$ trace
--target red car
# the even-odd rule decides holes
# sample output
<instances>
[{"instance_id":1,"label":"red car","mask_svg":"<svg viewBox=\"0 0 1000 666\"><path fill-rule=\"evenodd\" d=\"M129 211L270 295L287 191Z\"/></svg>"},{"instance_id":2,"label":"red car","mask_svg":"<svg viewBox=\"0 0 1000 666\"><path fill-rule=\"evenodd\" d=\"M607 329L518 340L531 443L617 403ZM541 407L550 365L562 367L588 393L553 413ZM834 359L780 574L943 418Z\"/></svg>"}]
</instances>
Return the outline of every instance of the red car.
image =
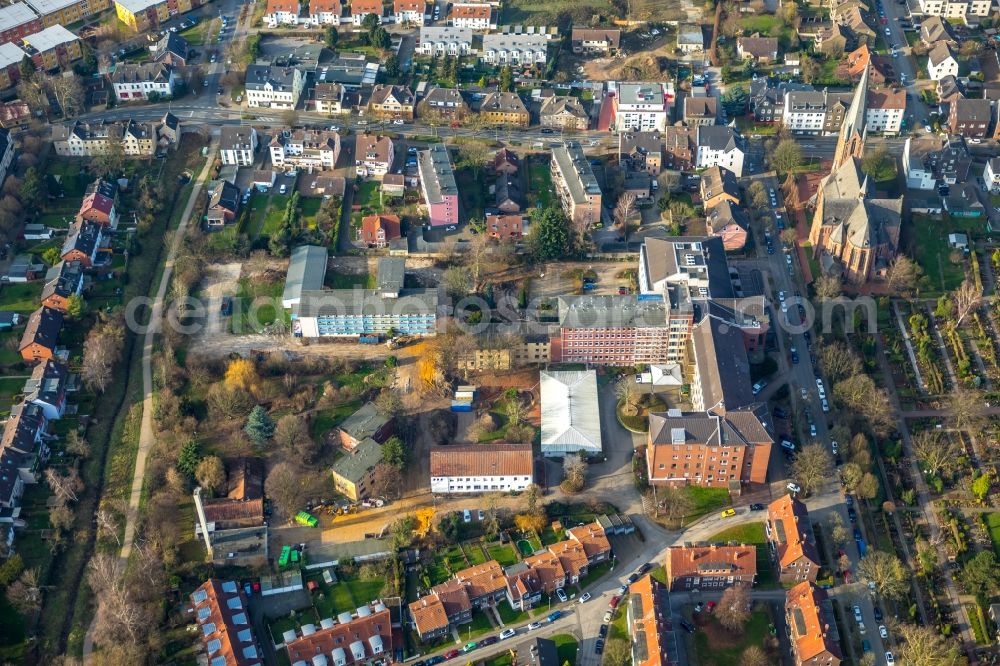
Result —
<instances>
[{"instance_id":1,"label":"red car","mask_svg":"<svg viewBox=\"0 0 1000 666\"><path fill-rule=\"evenodd\" d=\"M617 606L620 600L620 597L616 595L612 597L609 603L609 607L613 610L616 609Z\"/></svg>"},{"instance_id":2,"label":"red car","mask_svg":"<svg viewBox=\"0 0 1000 666\"><path fill-rule=\"evenodd\" d=\"M460 655L460 650L454 649L447 652L443 655L445 660L449 660Z\"/></svg>"},{"instance_id":3,"label":"red car","mask_svg":"<svg viewBox=\"0 0 1000 666\"><path fill-rule=\"evenodd\" d=\"M708 613L712 613L713 612L715 607L716 607L716 602L710 600L707 604L707 609Z\"/></svg>"},{"instance_id":4,"label":"red car","mask_svg":"<svg viewBox=\"0 0 1000 666\"><path fill-rule=\"evenodd\" d=\"M253 581L252 586L252 588L255 593L259 593L261 591L261 587L259 581Z\"/></svg>"}]
</instances>

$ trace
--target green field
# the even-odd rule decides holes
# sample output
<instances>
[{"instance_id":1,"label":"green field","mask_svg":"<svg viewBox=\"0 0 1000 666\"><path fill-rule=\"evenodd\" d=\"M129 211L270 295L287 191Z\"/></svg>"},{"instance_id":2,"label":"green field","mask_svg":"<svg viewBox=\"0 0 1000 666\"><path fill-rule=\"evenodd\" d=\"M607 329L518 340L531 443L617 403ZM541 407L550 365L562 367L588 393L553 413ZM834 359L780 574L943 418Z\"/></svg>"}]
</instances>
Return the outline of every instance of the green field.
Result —
<instances>
[{"instance_id":1,"label":"green field","mask_svg":"<svg viewBox=\"0 0 1000 666\"><path fill-rule=\"evenodd\" d=\"M261 230L260 235L272 235L276 233L280 227L285 214L285 210L291 197L287 195L272 195L269 200L266 214L265 214Z\"/></svg>"},{"instance_id":2,"label":"green field","mask_svg":"<svg viewBox=\"0 0 1000 666\"><path fill-rule=\"evenodd\" d=\"M492 558L496 560L501 566L509 566L517 563L518 559L512 546L508 544L501 544L488 546L487 550Z\"/></svg>"},{"instance_id":3,"label":"green field","mask_svg":"<svg viewBox=\"0 0 1000 666\"><path fill-rule=\"evenodd\" d=\"M531 203L536 203L540 204L542 208L546 208L550 205L553 196L551 191L552 187L551 174L547 163L533 156L529 159L528 168L529 185L527 197Z\"/></svg>"},{"instance_id":4,"label":"green field","mask_svg":"<svg viewBox=\"0 0 1000 666\"><path fill-rule=\"evenodd\" d=\"M570 14L578 22L587 23L593 15L617 16L618 12L607 0L586 0L582 2L571 0L551 0L543 3L530 0L512 0L503 6L502 22L512 24L538 25L555 24L560 14Z\"/></svg>"},{"instance_id":5,"label":"green field","mask_svg":"<svg viewBox=\"0 0 1000 666\"><path fill-rule=\"evenodd\" d=\"M0 289L0 309L10 310L20 313L31 313L39 307L39 300L43 286L42 280L29 283L4 283Z\"/></svg>"},{"instance_id":6,"label":"green field","mask_svg":"<svg viewBox=\"0 0 1000 666\"><path fill-rule=\"evenodd\" d=\"M361 407L361 400L356 400L335 407L320 409L313 412L310 424L310 430L313 437L318 440L324 438L326 434L341 422L356 411Z\"/></svg>"},{"instance_id":7,"label":"green field","mask_svg":"<svg viewBox=\"0 0 1000 666\"><path fill-rule=\"evenodd\" d=\"M946 218L946 222L919 215L913 215L909 228L911 253L930 281L930 288L933 293L940 293L953 290L961 284L965 276L963 264L953 262L950 257L951 251L947 243L948 233L961 232L969 234L971 239L982 234L984 222L976 220L962 220L955 218Z\"/></svg>"},{"instance_id":8,"label":"green field","mask_svg":"<svg viewBox=\"0 0 1000 666\"><path fill-rule=\"evenodd\" d=\"M993 512L985 515L985 519L988 531L993 544L994 550L999 558L1000 556L1000 512Z\"/></svg>"}]
</instances>

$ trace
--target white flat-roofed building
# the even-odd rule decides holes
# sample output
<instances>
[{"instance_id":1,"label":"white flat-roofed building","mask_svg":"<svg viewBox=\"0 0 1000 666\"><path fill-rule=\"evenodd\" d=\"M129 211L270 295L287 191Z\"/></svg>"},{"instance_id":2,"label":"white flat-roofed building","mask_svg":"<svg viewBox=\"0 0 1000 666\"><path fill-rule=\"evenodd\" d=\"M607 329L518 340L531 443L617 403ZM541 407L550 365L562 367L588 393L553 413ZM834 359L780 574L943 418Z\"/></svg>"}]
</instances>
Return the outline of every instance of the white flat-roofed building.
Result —
<instances>
[{"instance_id":1,"label":"white flat-roofed building","mask_svg":"<svg viewBox=\"0 0 1000 666\"><path fill-rule=\"evenodd\" d=\"M512 64L519 65L545 64L547 57L547 49L549 41L549 35L542 33L526 33L522 34L504 33L484 34L482 51L480 55L481 60L489 64L499 66Z\"/></svg>"},{"instance_id":2,"label":"white flat-roofed building","mask_svg":"<svg viewBox=\"0 0 1000 666\"><path fill-rule=\"evenodd\" d=\"M459 493L508 492L521 492L533 483L534 462L531 444L493 444L489 446L456 446L436 447L430 451L431 492L440 494Z\"/></svg>"},{"instance_id":3,"label":"white flat-roofed building","mask_svg":"<svg viewBox=\"0 0 1000 666\"><path fill-rule=\"evenodd\" d=\"M660 83L625 83L618 85L616 93L612 100L614 111L614 127L619 132L638 132L665 131L668 121L668 97Z\"/></svg>"},{"instance_id":4,"label":"white flat-roofed building","mask_svg":"<svg viewBox=\"0 0 1000 666\"><path fill-rule=\"evenodd\" d=\"M596 374L594 370L580 371L541 371L540 376L541 410L541 451L543 456L561 457L568 453L599 454L603 451Z\"/></svg>"},{"instance_id":5,"label":"white flat-roofed building","mask_svg":"<svg viewBox=\"0 0 1000 666\"><path fill-rule=\"evenodd\" d=\"M466 55L471 52L473 32L471 28L446 26L441 27L435 26L423 26L420 30L419 43L416 49L418 54L430 56L455 56Z\"/></svg>"}]
</instances>

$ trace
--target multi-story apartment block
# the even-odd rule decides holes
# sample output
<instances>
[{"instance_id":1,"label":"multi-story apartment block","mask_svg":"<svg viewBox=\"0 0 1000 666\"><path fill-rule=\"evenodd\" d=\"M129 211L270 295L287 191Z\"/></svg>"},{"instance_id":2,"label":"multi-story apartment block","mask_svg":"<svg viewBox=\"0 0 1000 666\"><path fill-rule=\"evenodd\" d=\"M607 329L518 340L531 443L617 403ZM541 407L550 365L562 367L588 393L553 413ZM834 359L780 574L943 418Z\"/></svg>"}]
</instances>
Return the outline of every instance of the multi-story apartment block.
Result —
<instances>
[{"instance_id":1,"label":"multi-story apartment block","mask_svg":"<svg viewBox=\"0 0 1000 666\"><path fill-rule=\"evenodd\" d=\"M45 27L41 18L24 2L16 2L0 8L0 44L4 44L9 42L18 43L26 36L40 32Z\"/></svg>"},{"instance_id":2,"label":"multi-story apartment block","mask_svg":"<svg viewBox=\"0 0 1000 666\"><path fill-rule=\"evenodd\" d=\"M358 608L355 612L345 611L338 616L336 621L332 618L323 618L318 629L313 625L302 626L300 637L291 640L285 639L285 647L292 664L332 664L336 666L362 666L391 663L400 646L394 648L393 631L393 621L387 606L378 599Z\"/></svg>"},{"instance_id":3,"label":"multi-story apartment block","mask_svg":"<svg viewBox=\"0 0 1000 666\"><path fill-rule=\"evenodd\" d=\"M490 4L482 3L468 3L460 2L452 5L449 17L452 26L459 28L467 28L479 31L497 29L497 12Z\"/></svg>"},{"instance_id":4,"label":"multi-story apartment block","mask_svg":"<svg viewBox=\"0 0 1000 666\"><path fill-rule=\"evenodd\" d=\"M13 162L15 155L14 145L9 130L0 128L0 185L6 180L6 176L10 173L10 168Z\"/></svg>"},{"instance_id":5,"label":"multi-story apartment block","mask_svg":"<svg viewBox=\"0 0 1000 666\"><path fill-rule=\"evenodd\" d=\"M786 90L782 121L785 127L795 134L836 134L843 122L844 115L852 97L852 93L833 93L825 91L807 90Z\"/></svg>"},{"instance_id":6,"label":"multi-story apartment block","mask_svg":"<svg viewBox=\"0 0 1000 666\"><path fill-rule=\"evenodd\" d=\"M355 163L357 175L366 178L381 178L387 174L395 159L394 146L392 139L388 137L364 133L355 135Z\"/></svg>"},{"instance_id":7,"label":"multi-story apartment block","mask_svg":"<svg viewBox=\"0 0 1000 666\"><path fill-rule=\"evenodd\" d=\"M397 119L412 120L414 116L415 98L412 91L406 86L379 84L374 87L371 93L368 108L368 113L377 118L386 119Z\"/></svg>"},{"instance_id":8,"label":"multi-story apartment block","mask_svg":"<svg viewBox=\"0 0 1000 666\"><path fill-rule=\"evenodd\" d=\"M485 124L524 127L528 127L530 120L530 115L524 103L516 92L491 92L486 95L480 106L480 116Z\"/></svg>"},{"instance_id":9,"label":"multi-story apartment block","mask_svg":"<svg viewBox=\"0 0 1000 666\"><path fill-rule=\"evenodd\" d=\"M815 586L812 582L804 581L787 590L785 609L788 634L792 647L792 655L796 666L839 666L842 660L840 645L840 639L833 607L825 591Z\"/></svg>"},{"instance_id":10,"label":"multi-story apartment block","mask_svg":"<svg viewBox=\"0 0 1000 666\"><path fill-rule=\"evenodd\" d=\"M547 50L550 36L546 34L530 33L491 33L483 36L483 44L480 59L485 63L496 66L511 65L527 66L534 64L544 65L547 60Z\"/></svg>"},{"instance_id":11,"label":"multi-story apartment block","mask_svg":"<svg viewBox=\"0 0 1000 666\"><path fill-rule=\"evenodd\" d=\"M219 147L221 160L223 165L249 166L253 165L258 145L258 135L256 129L250 126L227 126L221 128Z\"/></svg>"},{"instance_id":12,"label":"multi-story apartment block","mask_svg":"<svg viewBox=\"0 0 1000 666\"><path fill-rule=\"evenodd\" d=\"M176 143L179 134L177 120L172 114L167 113L159 123L153 122L140 123L132 120L117 122L102 122L88 123L77 121L52 127L52 140L57 154L61 156L84 157L91 157L108 153L113 143L122 143L125 155L136 157L152 157L158 148L165 148Z\"/></svg>"},{"instance_id":13,"label":"multi-story apartment block","mask_svg":"<svg viewBox=\"0 0 1000 666\"><path fill-rule=\"evenodd\" d=\"M0 43L0 90L10 88L14 86L20 81L21 75L20 65L26 56L25 52L16 44L12 42Z\"/></svg>"},{"instance_id":14,"label":"multi-story apartment block","mask_svg":"<svg viewBox=\"0 0 1000 666\"><path fill-rule=\"evenodd\" d=\"M946 76L958 76L959 70L958 63L946 41L942 41L935 44L928 53L927 70L929 78L936 80L940 80Z\"/></svg>"},{"instance_id":15,"label":"multi-story apartment block","mask_svg":"<svg viewBox=\"0 0 1000 666\"><path fill-rule=\"evenodd\" d=\"M614 130L621 132L648 132L655 131L664 132L668 122L668 99L662 84L654 83L624 83L618 85L616 93L611 99Z\"/></svg>"},{"instance_id":16,"label":"multi-story apartment block","mask_svg":"<svg viewBox=\"0 0 1000 666\"><path fill-rule=\"evenodd\" d=\"M432 144L427 150L419 151L417 160L422 194L428 214L428 222L433 227L458 225L458 192L453 169L447 147L442 144Z\"/></svg>"},{"instance_id":17,"label":"multi-story apartment block","mask_svg":"<svg viewBox=\"0 0 1000 666\"><path fill-rule=\"evenodd\" d=\"M668 645L672 639L669 634L671 623L670 603L666 586L647 574L630 585L626 608L627 625L631 641L632 666L659 666L670 663Z\"/></svg>"},{"instance_id":18,"label":"multi-story apartment block","mask_svg":"<svg viewBox=\"0 0 1000 666\"><path fill-rule=\"evenodd\" d=\"M457 493L520 492L533 483L534 460L530 444L496 444L489 447L474 446L470 447L452 446L432 448L430 455L430 473L431 493Z\"/></svg>"},{"instance_id":19,"label":"multi-story apartment block","mask_svg":"<svg viewBox=\"0 0 1000 666\"><path fill-rule=\"evenodd\" d=\"M972 161L963 137L955 135L944 137L933 135L923 135L915 138L907 138L904 147L902 162L907 187L913 189L932 190L942 185L953 185L967 180Z\"/></svg>"},{"instance_id":20,"label":"multi-story apartment block","mask_svg":"<svg viewBox=\"0 0 1000 666\"><path fill-rule=\"evenodd\" d=\"M742 177L744 165L745 151L743 138L734 128L727 126L699 126L697 129L698 143L696 167L701 168L719 166L731 171L738 177Z\"/></svg>"},{"instance_id":21,"label":"multi-story apartment block","mask_svg":"<svg viewBox=\"0 0 1000 666\"><path fill-rule=\"evenodd\" d=\"M992 105L994 103L987 99L973 99L959 98L951 101L948 119L948 129L951 134L973 139L982 139L990 136L989 130L994 116Z\"/></svg>"},{"instance_id":22,"label":"multi-story apartment block","mask_svg":"<svg viewBox=\"0 0 1000 666\"><path fill-rule=\"evenodd\" d=\"M597 296L563 296L559 298L559 334L553 338L552 357L553 362L585 363L623 367L640 364L660 364L670 362L676 350L671 348L671 341L683 331L686 340L691 316L675 319L664 302L656 300L639 300L635 296L601 295Z\"/></svg>"},{"instance_id":23,"label":"multi-story apartment block","mask_svg":"<svg viewBox=\"0 0 1000 666\"><path fill-rule=\"evenodd\" d=\"M336 460L331 467L331 471L335 489L353 501L360 501L369 497L373 493L375 477L374 469L382 460L382 446L373 439L368 438L361 441L358 445Z\"/></svg>"},{"instance_id":24,"label":"multi-story apartment block","mask_svg":"<svg viewBox=\"0 0 1000 666\"><path fill-rule=\"evenodd\" d=\"M784 117L787 92L810 92L814 91L813 85L779 81L766 77L760 77L755 81L751 81L750 88L749 110L756 122L784 122Z\"/></svg>"},{"instance_id":25,"label":"multi-story apartment block","mask_svg":"<svg viewBox=\"0 0 1000 666\"><path fill-rule=\"evenodd\" d=\"M977 24L983 18L989 15L993 0L919 0L920 11L925 16L940 16L946 19L961 20L968 24Z\"/></svg>"},{"instance_id":26,"label":"multi-story apartment block","mask_svg":"<svg viewBox=\"0 0 1000 666\"><path fill-rule=\"evenodd\" d=\"M461 120L470 113L470 109L462 94L462 91L456 88L445 88L437 87L428 91L418 106L418 115L437 114L441 117L453 120Z\"/></svg>"},{"instance_id":27,"label":"multi-story apartment block","mask_svg":"<svg viewBox=\"0 0 1000 666\"><path fill-rule=\"evenodd\" d=\"M142 64L119 63L111 77L111 79L117 99L122 101L149 100L153 97L164 98L172 96L177 79L173 68L167 64L154 62Z\"/></svg>"},{"instance_id":28,"label":"multi-story apartment block","mask_svg":"<svg viewBox=\"0 0 1000 666\"><path fill-rule=\"evenodd\" d=\"M579 98L567 95L553 95L544 99L539 112L539 119L541 126L555 128L562 130L572 129L585 130L589 127L590 118Z\"/></svg>"},{"instance_id":29,"label":"multi-story apartment block","mask_svg":"<svg viewBox=\"0 0 1000 666\"><path fill-rule=\"evenodd\" d=\"M765 527L770 553L778 566L780 582L784 583L815 582L820 565L817 549L812 537L812 529L807 509L803 503L791 495L786 495L768 504L768 517Z\"/></svg>"},{"instance_id":30,"label":"multi-story apartment block","mask_svg":"<svg viewBox=\"0 0 1000 666\"><path fill-rule=\"evenodd\" d=\"M666 583L671 591L719 590L738 585L753 586L756 576L756 547L752 545L726 546L709 545L707 546L673 546L668 549L665 563Z\"/></svg>"},{"instance_id":31,"label":"multi-story apartment block","mask_svg":"<svg viewBox=\"0 0 1000 666\"><path fill-rule=\"evenodd\" d=\"M280 25L298 25L301 10L301 6L298 0L267 0L266 10L263 19L266 25L272 29Z\"/></svg>"},{"instance_id":32,"label":"multi-story apartment block","mask_svg":"<svg viewBox=\"0 0 1000 666\"><path fill-rule=\"evenodd\" d=\"M579 142L570 142L551 144L550 170L553 184L566 216L580 229L586 229L601 221L601 211L602 193L589 161Z\"/></svg>"},{"instance_id":33,"label":"multi-story apartment block","mask_svg":"<svg viewBox=\"0 0 1000 666\"><path fill-rule=\"evenodd\" d=\"M313 0L309 3L306 21L312 25L322 26L331 25L336 26L340 25L343 11L342 3L338 0Z\"/></svg>"},{"instance_id":34,"label":"multi-story apartment block","mask_svg":"<svg viewBox=\"0 0 1000 666\"><path fill-rule=\"evenodd\" d=\"M291 67L281 67L255 64L248 67L246 73L245 86L248 106L252 108L262 108L293 109L297 106L304 87L304 77L300 69Z\"/></svg>"},{"instance_id":35,"label":"multi-story apartment block","mask_svg":"<svg viewBox=\"0 0 1000 666\"><path fill-rule=\"evenodd\" d=\"M421 27L419 41L416 52L422 55L438 57L445 56L461 56L471 53L473 32L472 28L453 26L434 27L425 26Z\"/></svg>"},{"instance_id":36,"label":"multi-story apartment block","mask_svg":"<svg viewBox=\"0 0 1000 666\"><path fill-rule=\"evenodd\" d=\"M336 132L298 129L276 133L270 144L269 148L272 165L278 168L290 167L307 169L311 172L315 170L331 170L335 168L340 151L340 135Z\"/></svg>"},{"instance_id":37,"label":"multi-story apartment block","mask_svg":"<svg viewBox=\"0 0 1000 666\"><path fill-rule=\"evenodd\" d=\"M403 258L384 258L379 260L375 289L364 290L350 289L333 290L317 289L303 289L292 306L292 331L296 337L355 337L361 335L386 335L390 330L404 335L427 336L436 335L437 301L437 289L403 289L405 267Z\"/></svg>"},{"instance_id":38,"label":"multi-story apartment block","mask_svg":"<svg viewBox=\"0 0 1000 666\"><path fill-rule=\"evenodd\" d=\"M39 70L48 71L68 64L82 57L82 53L79 38L74 34L61 25L56 24L25 38L21 42L20 47Z\"/></svg>"},{"instance_id":39,"label":"multi-story apartment block","mask_svg":"<svg viewBox=\"0 0 1000 666\"><path fill-rule=\"evenodd\" d=\"M190 598L193 615L198 624L198 633L208 659L218 664L231 664L243 666L261 666L264 662L258 648L248 610L247 600L239 585L234 581L224 581L212 578L208 580L192 593Z\"/></svg>"},{"instance_id":40,"label":"multi-story apartment block","mask_svg":"<svg viewBox=\"0 0 1000 666\"><path fill-rule=\"evenodd\" d=\"M394 0L393 5L394 15L396 24L419 25L423 25L425 20L425 16L428 10L428 6L425 0Z\"/></svg>"},{"instance_id":41,"label":"multi-story apartment block","mask_svg":"<svg viewBox=\"0 0 1000 666\"><path fill-rule=\"evenodd\" d=\"M110 8L112 0L25 0L28 5L40 16L44 27L61 26L70 25L88 17L96 15Z\"/></svg>"},{"instance_id":42,"label":"multi-story apartment block","mask_svg":"<svg viewBox=\"0 0 1000 666\"><path fill-rule=\"evenodd\" d=\"M186 13L201 6L201 0L114 0L116 14L123 23L134 31L141 32L156 28L163 22L174 16Z\"/></svg>"},{"instance_id":43,"label":"multi-story apartment block","mask_svg":"<svg viewBox=\"0 0 1000 666\"><path fill-rule=\"evenodd\" d=\"M866 128L870 133L899 134L901 130L906 108L906 89L890 89L869 90L866 112Z\"/></svg>"}]
</instances>

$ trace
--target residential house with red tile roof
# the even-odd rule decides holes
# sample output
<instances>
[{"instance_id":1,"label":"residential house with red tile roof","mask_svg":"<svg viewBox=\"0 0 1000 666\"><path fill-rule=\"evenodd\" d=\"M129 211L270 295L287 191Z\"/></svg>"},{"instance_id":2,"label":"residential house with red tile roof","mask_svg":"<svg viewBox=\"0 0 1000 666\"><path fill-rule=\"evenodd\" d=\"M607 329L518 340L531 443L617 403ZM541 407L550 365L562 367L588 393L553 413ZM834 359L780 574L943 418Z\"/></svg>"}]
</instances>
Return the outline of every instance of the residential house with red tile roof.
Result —
<instances>
[{"instance_id":1,"label":"residential house with red tile roof","mask_svg":"<svg viewBox=\"0 0 1000 666\"><path fill-rule=\"evenodd\" d=\"M608 560L611 553L611 546L604 528L597 521L568 529L567 534L569 540L577 542L582 545L589 564L593 565Z\"/></svg>"},{"instance_id":2,"label":"residential house with red tile roof","mask_svg":"<svg viewBox=\"0 0 1000 666\"><path fill-rule=\"evenodd\" d=\"M263 664L247 609L247 600L236 581L223 581L213 578L204 583L192 593L190 597L201 640L211 666L259 666Z\"/></svg>"},{"instance_id":3,"label":"residential house with red tile roof","mask_svg":"<svg viewBox=\"0 0 1000 666\"><path fill-rule=\"evenodd\" d=\"M671 613L666 586L647 574L630 585L626 611L627 625L631 640L631 653L633 666L660 666L668 663L666 643L671 626Z\"/></svg>"},{"instance_id":4,"label":"residential house with red tile roof","mask_svg":"<svg viewBox=\"0 0 1000 666\"><path fill-rule=\"evenodd\" d=\"M428 6L425 0L394 0L393 7L396 24L424 25L425 15L428 10Z\"/></svg>"},{"instance_id":5,"label":"residential house with red tile roof","mask_svg":"<svg viewBox=\"0 0 1000 666\"><path fill-rule=\"evenodd\" d=\"M815 581L820 566L817 549L812 539L811 528L807 509L803 503L790 495L786 495L768 504L768 519L764 526L770 550L779 568L779 581L786 582Z\"/></svg>"},{"instance_id":6,"label":"residential house with red tile roof","mask_svg":"<svg viewBox=\"0 0 1000 666\"><path fill-rule=\"evenodd\" d=\"M541 590L547 594L553 594L555 590L565 587L567 580L567 573L559 557L549 549L527 557L523 561L536 575L541 586Z\"/></svg>"},{"instance_id":7,"label":"residential house with red tile roof","mask_svg":"<svg viewBox=\"0 0 1000 666\"><path fill-rule=\"evenodd\" d=\"M98 223L105 227L116 228L119 217L116 205L118 190L117 183L99 178L87 186L79 211L76 217L77 222L84 220Z\"/></svg>"},{"instance_id":8,"label":"residential house with red tile roof","mask_svg":"<svg viewBox=\"0 0 1000 666\"><path fill-rule=\"evenodd\" d=\"M313 625L304 625L299 636L293 640L286 640L285 644L290 662L294 665L305 664L334 664L340 666L357 666L381 663L390 663L394 662L393 636L390 612L380 600L359 608L356 613L343 615L336 622L331 618L322 620L318 629Z\"/></svg>"},{"instance_id":9,"label":"residential house with red tile roof","mask_svg":"<svg viewBox=\"0 0 1000 666\"><path fill-rule=\"evenodd\" d=\"M340 25L343 11L341 0L310 0L308 7L308 15L307 20L310 24L317 25Z\"/></svg>"},{"instance_id":10,"label":"residential house with red tile roof","mask_svg":"<svg viewBox=\"0 0 1000 666\"><path fill-rule=\"evenodd\" d=\"M352 0L350 4L351 18L351 22L355 25L360 26L367 15L372 14L376 15L381 22L383 15L383 6L381 0Z\"/></svg>"},{"instance_id":11,"label":"residential house with red tile roof","mask_svg":"<svg viewBox=\"0 0 1000 666\"><path fill-rule=\"evenodd\" d=\"M59 335L63 324L63 314L59 311L43 306L32 313L28 319L27 325L21 339L18 349L24 361L30 363L42 360L48 360L54 357Z\"/></svg>"},{"instance_id":12,"label":"residential house with red tile roof","mask_svg":"<svg viewBox=\"0 0 1000 666\"><path fill-rule=\"evenodd\" d=\"M817 587L812 582L804 581L787 591L785 610L789 636L792 647L792 655L797 666L839 666L843 658L840 646L840 639L831 604L825 591Z\"/></svg>"},{"instance_id":13,"label":"residential house with red tile roof","mask_svg":"<svg viewBox=\"0 0 1000 666\"><path fill-rule=\"evenodd\" d=\"M449 17L452 26L459 28L466 28L474 30L485 30L496 29L498 13L490 4L478 3L464 3L460 2L451 6Z\"/></svg>"},{"instance_id":14,"label":"residential house with red tile roof","mask_svg":"<svg viewBox=\"0 0 1000 666\"><path fill-rule=\"evenodd\" d=\"M266 12L263 18L268 27L272 28L282 25L297 25L301 7L298 0L268 0L267 5Z\"/></svg>"},{"instance_id":15,"label":"residential house with red tile roof","mask_svg":"<svg viewBox=\"0 0 1000 666\"><path fill-rule=\"evenodd\" d=\"M676 546L668 548L665 564L667 583L672 591L689 591L693 589L722 589L737 585L753 585L756 574L756 547L752 545L724 546L709 545L707 546Z\"/></svg>"},{"instance_id":16,"label":"residential house with red tile roof","mask_svg":"<svg viewBox=\"0 0 1000 666\"><path fill-rule=\"evenodd\" d=\"M400 238L400 220L398 216L389 214L384 215L376 214L362 218L361 241L369 248L383 248L387 246L389 241Z\"/></svg>"},{"instance_id":17,"label":"residential house with red tile roof","mask_svg":"<svg viewBox=\"0 0 1000 666\"><path fill-rule=\"evenodd\" d=\"M523 611L532 608L541 600L543 585L537 570L530 567L524 561L506 568L505 572L507 577L506 597L511 608L518 611Z\"/></svg>"},{"instance_id":18,"label":"residential house with red tile roof","mask_svg":"<svg viewBox=\"0 0 1000 666\"><path fill-rule=\"evenodd\" d=\"M486 216L485 222L486 228L486 233L491 237L501 241L521 239L523 233L523 226L524 222L523 217L519 214L505 214L497 215L491 214Z\"/></svg>"}]
</instances>

